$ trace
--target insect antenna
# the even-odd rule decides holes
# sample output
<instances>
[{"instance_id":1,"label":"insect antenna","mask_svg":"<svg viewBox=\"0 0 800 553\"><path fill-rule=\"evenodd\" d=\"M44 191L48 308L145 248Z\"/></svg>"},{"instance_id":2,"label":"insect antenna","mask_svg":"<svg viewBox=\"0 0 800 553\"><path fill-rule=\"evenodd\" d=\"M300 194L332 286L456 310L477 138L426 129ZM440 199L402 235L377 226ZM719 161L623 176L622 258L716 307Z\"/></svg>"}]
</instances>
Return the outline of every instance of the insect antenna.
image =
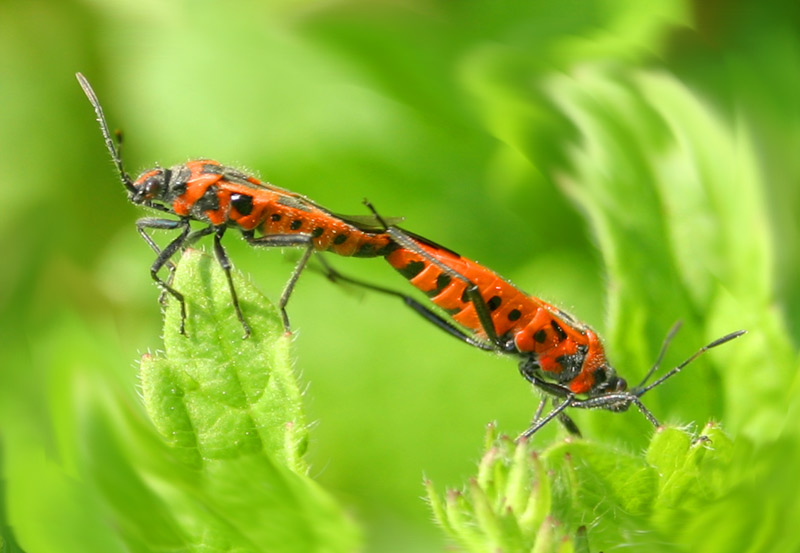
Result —
<instances>
[{"instance_id":1,"label":"insect antenna","mask_svg":"<svg viewBox=\"0 0 800 553\"><path fill-rule=\"evenodd\" d=\"M124 169L121 155L122 133L118 131L115 134L119 147L115 145L105 118L103 110L97 96L86 78L80 73L75 73L81 87L92 105L95 111L105 142L107 148L111 155L112 160L118 171L122 182L129 193L135 193L136 189L130 176Z\"/></svg>"},{"instance_id":2,"label":"insect antenna","mask_svg":"<svg viewBox=\"0 0 800 553\"><path fill-rule=\"evenodd\" d=\"M649 385L645 386L646 382L655 371L662 360L667 347L677 331L680 327L680 323L676 323L670 331L665 339L660 353L656 362L646 376L642 383L630 390L631 394L637 397L640 397L650 390L654 388L676 374L708 350L723 344L736 338L746 333L746 330L740 330L730 333L711 342L698 350L688 358Z\"/></svg>"},{"instance_id":3,"label":"insect antenna","mask_svg":"<svg viewBox=\"0 0 800 553\"><path fill-rule=\"evenodd\" d=\"M643 388L647 382L658 369L672 340L682 326L682 321L676 321L668 332L663 341L658 355L656 360L648 372L639 384L632 389L637 390Z\"/></svg>"}]
</instances>

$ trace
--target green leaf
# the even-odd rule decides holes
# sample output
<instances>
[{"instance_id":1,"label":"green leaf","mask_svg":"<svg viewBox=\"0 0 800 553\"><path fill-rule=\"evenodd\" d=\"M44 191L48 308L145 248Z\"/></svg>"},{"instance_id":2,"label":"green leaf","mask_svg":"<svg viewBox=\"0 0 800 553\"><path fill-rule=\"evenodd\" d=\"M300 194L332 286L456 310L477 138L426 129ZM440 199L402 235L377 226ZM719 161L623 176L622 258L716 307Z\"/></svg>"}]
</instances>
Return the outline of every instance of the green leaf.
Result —
<instances>
[{"instance_id":1,"label":"green leaf","mask_svg":"<svg viewBox=\"0 0 800 553\"><path fill-rule=\"evenodd\" d=\"M307 429L300 400L301 395L289 358L289 338L284 335L277 311L235 271L233 276L242 309L252 329L251 337L244 339L241 325L235 315L225 274L213 258L189 249L179 263L172 285L185 296L187 309L186 336L180 333L180 311L176 301L169 302L165 319L165 353L144 356L141 366L142 391L147 410L174 458L172 482L162 482L175 519L181 522L188 550L217 551L343 551L352 549L357 533L332 500L306 475L307 466L302 456L307 442Z\"/></svg>"},{"instance_id":2,"label":"green leaf","mask_svg":"<svg viewBox=\"0 0 800 553\"><path fill-rule=\"evenodd\" d=\"M572 154L571 169L557 180L586 213L604 257L609 285L609 324L606 334L609 356L631 382L646 372L668 327L679 318L686 324L667 355L665 365L676 363L703 344L742 327L750 332L746 338L716 350L690 367L691 378L674 379L645 397L645 401L662 421L670 414L660 405L669 405L682 421L724 416L729 427L763 439L775 435L785 414L778 408L788 393L783 383L794 375L794 358L776 312L769 307L770 287L768 268L773 264L763 193L765 186L758 165L757 154L740 122L724 120L705 106L696 92L668 74L655 71L631 70L597 64L583 68L570 77L555 77L550 85L552 97L580 133ZM634 436L641 433L626 421L616 420L598 430L609 434ZM772 372L767 380L752 366L769 365Z\"/></svg>"},{"instance_id":3,"label":"green leaf","mask_svg":"<svg viewBox=\"0 0 800 553\"><path fill-rule=\"evenodd\" d=\"M525 439L515 445L507 437L496 437L489 444L479 465L479 474L495 474L494 478L477 478L470 481L468 494L449 490L446 509L429 481L426 485L434 516L451 538L468 551L502 550L506 553L537 551L544 552L568 550L589 551L606 550L622 543L655 551L676 551L669 539L681 530L691 515L712 505L737 485L738 479L723 481L717 476L731 471L731 442L716 425L708 425L700 436L696 437L679 428L667 427L655 432L646 453L636 455L602 443L572 439L556 442L537 454ZM520 503L518 497L528 497L527 503ZM529 516L533 504L537 515Z\"/></svg>"},{"instance_id":4,"label":"green leaf","mask_svg":"<svg viewBox=\"0 0 800 553\"><path fill-rule=\"evenodd\" d=\"M466 494L456 490L447 491L443 499L439 497L430 481L426 481L426 490L435 518L449 536L466 550L475 552L500 551L508 553L534 551L538 553L572 550L572 540L565 534L564 527L551 514L550 508L552 500L548 476L543 463L525 440L515 444L505 436L497 437L494 425L490 425L487 431L486 447L478 468L478 476L469 481Z\"/></svg>"},{"instance_id":5,"label":"green leaf","mask_svg":"<svg viewBox=\"0 0 800 553\"><path fill-rule=\"evenodd\" d=\"M164 338L165 355L145 356L142 367L142 382L145 402L156 426L173 445L194 457L193 464L197 467L203 460L233 458L265 451L300 473L306 469L301 457L307 441L307 431L300 400L301 394L289 361L289 338L284 335L276 312L257 291L240 277L235 279L240 304L253 330L251 338L242 339L243 329L235 314L226 277L212 259L192 249L186 253L175 275L173 286L185 295L187 306L186 335L180 334L180 312L177 301L170 301L165 318Z\"/></svg>"}]
</instances>

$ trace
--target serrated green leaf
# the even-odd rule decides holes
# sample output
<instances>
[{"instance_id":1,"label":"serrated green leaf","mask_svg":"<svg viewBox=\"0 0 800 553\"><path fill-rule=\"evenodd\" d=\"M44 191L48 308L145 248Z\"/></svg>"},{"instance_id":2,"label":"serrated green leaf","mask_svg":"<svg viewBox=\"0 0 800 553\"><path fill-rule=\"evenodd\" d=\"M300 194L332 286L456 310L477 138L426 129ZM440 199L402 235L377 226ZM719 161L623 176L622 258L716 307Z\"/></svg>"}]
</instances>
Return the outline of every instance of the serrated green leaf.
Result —
<instances>
[{"instance_id":1,"label":"serrated green leaf","mask_svg":"<svg viewBox=\"0 0 800 553\"><path fill-rule=\"evenodd\" d=\"M307 431L300 400L301 395L289 359L289 338L284 336L279 318L275 310L258 291L236 273L234 278L240 305L252 329L252 335L244 340L242 326L235 315L226 278L214 259L195 250L188 250L174 276L173 286L184 294L187 306L186 335L180 333L180 312L176 301L170 300L166 313L164 333L165 353L148 357L142 368L144 397L156 425L165 437L172 440L190 428L194 437L181 437L182 445L193 442L201 459L235 458L244 455L266 452L300 472L306 469L301 457L307 440Z\"/></svg>"},{"instance_id":2,"label":"serrated green leaf","mask_svg":"<svg viewBox=\"0 0 800 553\"><path fill-rule=\"evenodd\" d=\"M191 249L184 254L175 272L173 286L185 296L187 308L186 335L180 333L180 315L177 302L170 300L165 319L165 353L145 356L141 365L142 392L147 410L170 451L182 466L173 468L180 474L178 489L165 482L173 512L186 533L186 548L191 551L344 551L353 548L356 532L331 499L306 476L307 466L302 456L307 442L307 430L300 400L301 396L289 359L289 339L284 335L278 314L262 295L237 273L233 274L239 300L253 333L245 340L233 307L226 277L214 258Z\"/></svg>"},{"instance_id":3,"label":"serrated green leaf","mask_svg":"<svg viewBox=\"0 0 800 553\"><path fill-rule=\"evenodd\" d=\"M668 479L672 473L681 467L692 440L691 436L687 433L678 429L669 427L657 429L652 438L648 449L646 455L647 462L654 466L662 479Z\"/></svg>"},{"instance_id":4,"label":"serrated green leaf","mask_svg":"<svg viewBox=\"0 0 800 553\"><path fill-rule=\"evenodd\" d=\"M510 448L503 436L488 444L488 450L481 461L479 472L501 474L498 478L470 481L468 494L448 492L446 508L436 495L430 482L426 483L435 516L450 535L470 551L479 551L489 544L508 553L525 551L588 550L590 540L594 550L602 550L621 543L654 551L677 551L672 543L698 512L716 504L738 481L739 477L724 482L722 475L731 475L732 443L716 424L708 424L701 435L694 436L683 429L665 426L653 434L648 451L635 454L601 443L572 439L558 442L537 454L526 440ZM511 508L522 492L528 498L523 510ZM522 461L528 464L524 479L517 463ZM491 502L489 497L502 497L506 500ZM719 452L712 447L715 441L719 442ZM498 491L498 481L507 487ZM592 525L587 535L586 525Z\"/></svg>"},{"instance_id":5,"label":"serrated green leaf","mask_svg":"<svg viewBox=\"0 0 800 553\"><path fill-rule=\"evenodd\" d=\"M554 491L554 499L559 497L563 500L554 506L554 513L559 520L574 522L585 520L601 503L609 517L632 516L639 517L647 515L657 491L657 474L651 467L647 466L641 458L600 444L575 441L556 444L543 453L543 460L549 469L556 473L552 481L556 488L570 488L561 492Z\"/></svg>"}]
</instances>

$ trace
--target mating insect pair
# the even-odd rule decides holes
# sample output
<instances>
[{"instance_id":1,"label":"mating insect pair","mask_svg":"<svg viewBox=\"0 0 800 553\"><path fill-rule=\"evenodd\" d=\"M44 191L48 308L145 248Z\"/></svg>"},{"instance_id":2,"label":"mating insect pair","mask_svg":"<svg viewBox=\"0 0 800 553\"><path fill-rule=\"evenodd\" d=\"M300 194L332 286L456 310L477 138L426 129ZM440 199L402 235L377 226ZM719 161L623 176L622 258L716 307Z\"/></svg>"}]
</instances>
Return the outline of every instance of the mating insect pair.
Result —
<instances>
[{"instance_id":1,"label":"mating insect pair","mask_svg":"<svg viewBox=\"0 0 800 553\"><path fill-rule=\"evenodd\" d=\"M744 331L735 332L713 341L651 384L645 384L657 369L677 326L668 334L657 360L640 385L628 390L626 381L609 365L601 341L593 330L559 309L523 292L487 268L437 244L395 226L393 221L382 218L368 203L374 217L339 216L302 196L266 183L212 160L197 160L168 168L151 169L133 180L124 169L120 153L112 138L99 101L87 80L79 73L77 78L95 110L105 142L131 202L174 216L178 219L148 217L137 220L138 231L157 255L149 271L157 284L180 303L182 333L187 309L183 295L158 274L165 266L173 270L172 256L204 236L213 235L215 254L227 277L233 306L247 336L252 332L241 310L231 276L231 263L221 243L228 228L237 228L250 245L265 247L300 247L305 249L278 302L286 330L290 329L286 306L295 284L313 253L329 251L344 256L383 257L447 315L440 314L408 295L342 275L325 264L329 279L344 281L398 297L434 325L469 345L517 358L521 375L544 394L531 426L520 436L526 438L557 417L571 433L579 434L577 427L565 413L566 408L603 409L622 412L634 404L653 425L660 424L639 398L674 375L704 352L741 335ZM147 228L181 231L163 250L147 233ZM553 398L554 407L542 417L547 398ZM191 220L207 225L197 231L191 229Z\"/></svg>"}]
</instances>

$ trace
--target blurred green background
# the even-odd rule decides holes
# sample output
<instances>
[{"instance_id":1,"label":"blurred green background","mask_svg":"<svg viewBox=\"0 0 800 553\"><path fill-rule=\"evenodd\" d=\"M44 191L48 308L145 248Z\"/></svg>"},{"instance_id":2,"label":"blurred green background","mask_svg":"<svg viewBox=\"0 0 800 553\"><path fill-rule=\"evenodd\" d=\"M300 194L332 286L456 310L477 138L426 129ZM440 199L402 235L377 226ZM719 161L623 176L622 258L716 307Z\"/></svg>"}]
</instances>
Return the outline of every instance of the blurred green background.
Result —
<instances>
[{"instance_id":1,"label":"blurred green background","mask_svg":"<svg viewBox=\"0 0 800 553\"><path fill-rule=\"evenodd\" d=\"M608 354L632 381L643 374L673 320L688 320L669 357L675 362L706 341L742 326L752 331L746 357L723 357L740 368L706 364L655 393L648 403L661 418L687 422L718 418L734 436L741 432L758 445L786 438L797 388L795 350L800 328L798 215L800 203L800 3L786 2L655 1L361 2L356 1L228 2L129 0L4 1L0 3L0 143L3 269L0 273L2 515L4 547L44 552L37 528L44 523L63 540L63 551L108 550L64 524L60 511L70 506L88 526L108 524L101 504L105 485L91 476L129 432L147 432L149 422L137 394L137 358L160 347L159 295L147 272L153 256L132 225L143 212L126 201L74 72L82 71L96 88L111 126L125 129L125 161L130 172L205 156L242 168L341 213L363 213L366 196L386 215L406 217L404 226L490 266L528 291L566 308L609 338ZM439 551L445 543L421 498L423 474L442 486L458 486L473 473L485 423L496 419L502 432L523 430L537 401L509 361L471 350L428 325L393 299L333 285L317 274L304 274L288 308L296 331L293 352L313 426L309 455L313 474L362 524L367 551ZM293 266L280 251L254 251L231 234L226 242L232 259L275 300ZM583 431L635 449L646 443L648 425L638 414L580 413ZM403 290L406 282L379 260L331 259L339 271ZM674 222L651 233L645 215L637 219L637 201ZM537 438L547 444L558 430L550 427ZM704 181L716 182L715 195L700 187ZM707 213L724 213L725 227Z\"/></svg>"}]
</instances>

